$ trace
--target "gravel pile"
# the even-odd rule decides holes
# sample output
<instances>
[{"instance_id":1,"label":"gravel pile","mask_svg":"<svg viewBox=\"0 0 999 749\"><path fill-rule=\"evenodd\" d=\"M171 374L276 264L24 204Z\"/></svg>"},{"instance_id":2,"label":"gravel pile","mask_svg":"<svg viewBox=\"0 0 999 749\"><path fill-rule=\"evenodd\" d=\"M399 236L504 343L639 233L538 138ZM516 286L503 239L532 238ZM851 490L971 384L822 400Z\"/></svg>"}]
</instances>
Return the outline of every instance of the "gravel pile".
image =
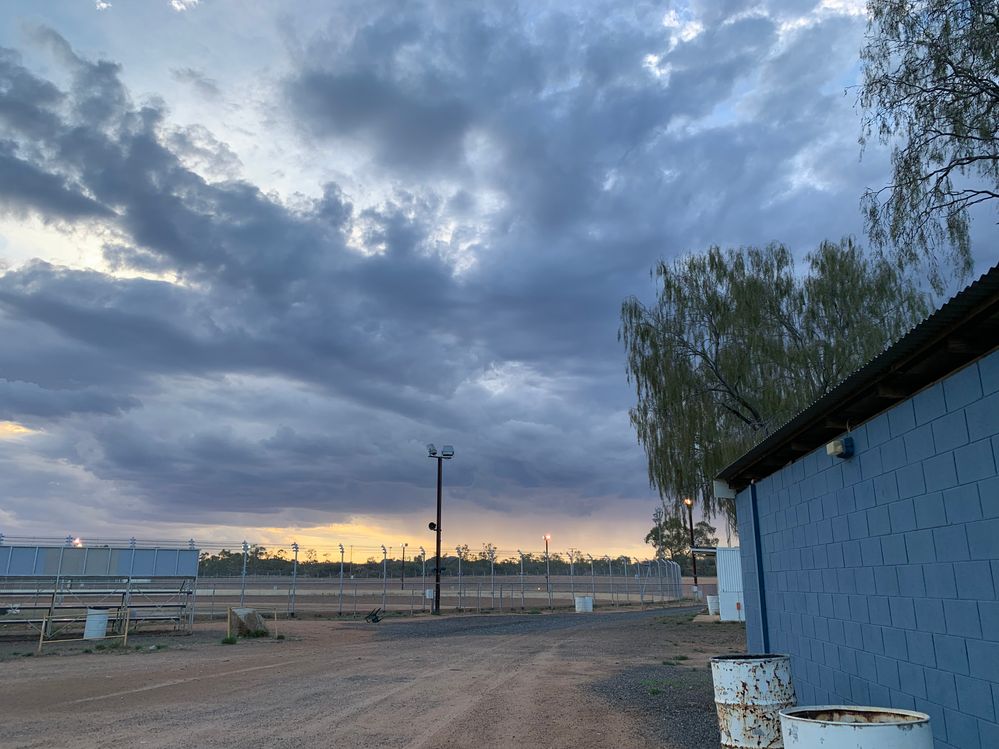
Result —
<instances>
[{"instance_id":1,"label":"gravel pile","mask_svg":"<svg viewBox=\"0 0 999 749\"><path fill-rule=\"evenodd\" d=\"M653 737L663 746L678 749L717 749L720 739L710 670L703 667L694 668L670 665L653 665L629 670L593 685L597 693L624 711L634 714Z\"/></svg>"}]
</instances>

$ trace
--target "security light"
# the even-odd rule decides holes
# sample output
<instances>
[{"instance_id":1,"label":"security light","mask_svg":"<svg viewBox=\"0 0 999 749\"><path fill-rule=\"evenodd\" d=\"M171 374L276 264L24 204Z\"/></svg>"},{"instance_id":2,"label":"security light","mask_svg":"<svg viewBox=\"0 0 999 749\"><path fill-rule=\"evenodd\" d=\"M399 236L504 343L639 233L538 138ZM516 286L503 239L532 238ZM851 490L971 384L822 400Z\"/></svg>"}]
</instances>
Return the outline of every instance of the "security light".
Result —
<instances>
[{"instance_id":1,"label":"security light","mask_svg":"<svg viewBox=\"0 0 999 749\"><path fill-rule=\"evenodd\" d=\"M453 446L449 445L443 445L441 452L443 458L452 458L454 455L454 450Z\"/></svg>"},{"instance_id":2,"label":"security light","mask_svg":"<svg viewBox=\"0 0 999 749\"><path fill-rule=\"evenodd\" d=\"M854 452L854 443L852 437L844 437L841 439L834 440L826 445L826 451L827 455L837 457L843 459L847 459L853 456Z\"/></svg>"},{"instance_id":3,"label":"security light","mask_svg":"<svg viewBox=\"0 0 999 749\"><path fill-rule=\"evenodd\" d=\"M434 444L428 442L427 447L428 455L431 457L437 457L437 449Z\"/></svg>"}]
</instances>

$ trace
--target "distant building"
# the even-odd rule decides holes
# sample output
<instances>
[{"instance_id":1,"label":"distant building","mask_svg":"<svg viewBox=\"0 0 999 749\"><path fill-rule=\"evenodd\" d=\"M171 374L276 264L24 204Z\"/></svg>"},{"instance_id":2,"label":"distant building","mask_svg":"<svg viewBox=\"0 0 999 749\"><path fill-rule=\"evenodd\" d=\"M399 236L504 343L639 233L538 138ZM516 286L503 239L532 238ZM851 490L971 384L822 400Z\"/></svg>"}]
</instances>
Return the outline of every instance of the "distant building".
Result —
<instances>
[{"instance_id":1,"label":"distant building","mask_svg":"<svg viewBox=\"0 0 999 749\"><path fill-rule=\"evenodd\" d=\"M998 265L881 354L719 474L736 492L749 651L790 653L799 703L876 705L918 710L931 715L937 749L999 748L999 350L999 269ZM829 442L852 438L852 457L826 454Z\"/></svg>"}]
</instances>

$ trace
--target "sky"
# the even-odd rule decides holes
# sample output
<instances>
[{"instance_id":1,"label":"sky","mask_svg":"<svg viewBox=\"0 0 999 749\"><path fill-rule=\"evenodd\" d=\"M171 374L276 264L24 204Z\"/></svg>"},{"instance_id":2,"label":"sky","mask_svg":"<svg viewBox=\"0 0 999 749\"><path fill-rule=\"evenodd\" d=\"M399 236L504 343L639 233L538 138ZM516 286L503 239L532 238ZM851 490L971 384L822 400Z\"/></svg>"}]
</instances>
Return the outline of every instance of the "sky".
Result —
<instances>
[{"instance_id":1,"label":"sky","mask_svg":"<svg viewBox=\"0 0 999 749\"><path fill-rule=\"evenodd\" d=\"M202 543L373 547L431 546L436 474L424 444L454 444L456 458L444 465L445 546L539 549L547 531L556 549L640 555L657 501L627 415L634 400L617 331L624 298L652 299L654 262L709 247L785 242L801 257L825 238L863 237L860 196L889 179L887 150L875 143L861 156L856 84L866 19L860 0L637 2L260 2L216 0L13 0L0 4L0 533L11 536L195 539Z\"/></svg>"}]
</instances>

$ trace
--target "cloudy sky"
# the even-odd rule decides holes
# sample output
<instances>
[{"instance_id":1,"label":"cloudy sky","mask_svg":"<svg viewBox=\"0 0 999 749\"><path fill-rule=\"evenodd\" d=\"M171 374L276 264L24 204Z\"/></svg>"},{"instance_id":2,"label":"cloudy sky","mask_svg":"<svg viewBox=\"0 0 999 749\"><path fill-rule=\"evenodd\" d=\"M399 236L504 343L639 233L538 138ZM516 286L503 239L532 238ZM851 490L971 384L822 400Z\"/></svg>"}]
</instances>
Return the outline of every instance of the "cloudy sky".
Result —
<instances>
[{"instance_id":1,"label":"cloudy sky","mask_svg":"<svg viewBox=\"0 0 999 749\"><path fill-rule=\"evenodd\" d=\"M11 1L0 4L0 532L13 535L185 538L368 545L429 544L435 473L423 444L454 443L457 458L446 466L446 542L539 548L541 532L553 532L557 547L637 553L655 503L626 414L632 399L616 334L620 304L627 295L652 296L649 269L657 259L707 247L784 241L803 254L823 238L864 233L857 204L864 188L886 183L886 152L872 147L860 161L857 57L866 22L860 0L656 3L262 2L199 0Z\"/></svg>"}]
</instances>

